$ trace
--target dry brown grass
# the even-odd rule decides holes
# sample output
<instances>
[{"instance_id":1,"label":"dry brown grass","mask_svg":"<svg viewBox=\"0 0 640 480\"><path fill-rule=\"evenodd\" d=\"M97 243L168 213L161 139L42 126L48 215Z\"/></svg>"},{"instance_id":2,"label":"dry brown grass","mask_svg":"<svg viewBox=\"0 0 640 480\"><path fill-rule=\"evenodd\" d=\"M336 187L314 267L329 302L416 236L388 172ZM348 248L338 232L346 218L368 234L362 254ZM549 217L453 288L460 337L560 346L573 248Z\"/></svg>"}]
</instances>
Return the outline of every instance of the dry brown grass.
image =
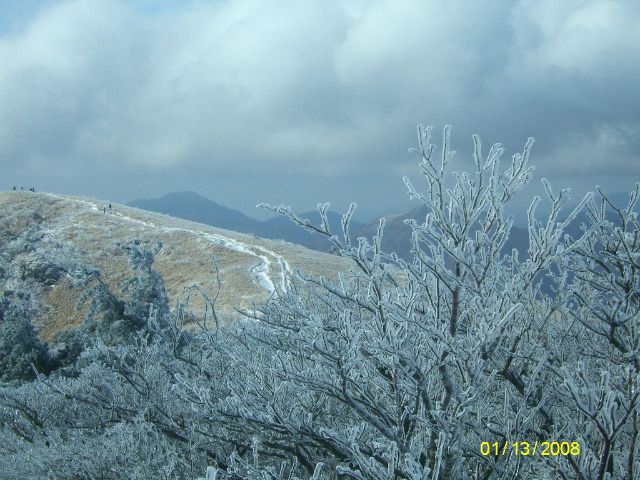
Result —
<instances>
[{"instance_id":1,"label":"dry brown grass","mask_svg":"<svg viewBox=\"0 0 640 480\"><path fill-rule=\"evenodd\" d=\"M81 322L84 314L75 310L75 306L81 292L71 286L71 282L67 279L66 278L54 285L45 297L44 301L51 309L46 313L42 319L42 326L39 332L39 337L44 341L51 342L56 332L73 328Z\"/></svg>"},{"instance_id":2,"label":"dry brown grass","mask_svg":"<svg viewBox=\"0 0 640 480\"><path fill-rule=\"evenodd\" d=\"M352 264L343 258L310 250L287 242L263 239L117 204L108 209L108 201L33 192L0 192L0 228L8 228L17 236L38 214L46 223L46 240L55 243L71 242L80 252L80 259L85 266L99 268L105 281L117 292L116 285L132 275L125 254L116 246L116 242L127 243L135 239L149 246L161 241L164 246L156 257L155 269L163 276L168 295L174 305L178 296L184 301L187 289L197 283L204 291L214 294L217 288L215 267L212 257L217 258L223 288L216 309L225 324L239 317L234 308L249 308L254 303L263 303L269 296L252 271L261 261L258 257L211 241L210 235L225 237L231 241L241 242L254 250L260 247L284 259L292 269L296 268L317 276L335 277L338 272L347 270ZM80 322L83 315L73 309L80 293L71 287L67 279L61 281L48 292L43 300L50 312L41 320L41 336L48 341L57 330L72 327ZM189 310L197 316L204 315L205 302L201 296L193 293ZM280 285L279 265L272 263L269 276L275 285ZM107 205L107 214L101 209ZM270 260L275 262L276 258L269 255Z\"/></svg>"}]
</instances>

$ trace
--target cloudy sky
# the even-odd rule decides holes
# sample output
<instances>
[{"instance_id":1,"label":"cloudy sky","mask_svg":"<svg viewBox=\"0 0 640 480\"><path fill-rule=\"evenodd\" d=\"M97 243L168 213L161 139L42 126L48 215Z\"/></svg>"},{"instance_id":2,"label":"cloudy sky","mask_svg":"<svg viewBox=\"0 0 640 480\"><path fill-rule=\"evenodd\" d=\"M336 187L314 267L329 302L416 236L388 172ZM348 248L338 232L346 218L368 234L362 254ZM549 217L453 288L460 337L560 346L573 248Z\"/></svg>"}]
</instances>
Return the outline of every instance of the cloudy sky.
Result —
<instances>
[{"instance_id":1,"label":"cloudy sky","mask_svg":"<svg viewBox=\"0 0 640 480\"><path fill-rule=\"evenodd\" d=\"M471 135L478 132L486 148L499 141L506 147L505 162L532 136L536 141L532 154L537 180L547 176L556 188L571 187L575 197L599 184L610 192L629 191L640 178L640 7L637 0L496 0L488 3L471 0L226 0L204 1L98 0L1 0L0 11L0 189L22 184L44 191L90 196L122 203L141 198L154 198L173 191L192 190L255 217L265 216L254 208L258 202L292 205L297 212L313 209L317 202L329 201L339 211L355 200L364 212L398 211L411 206L401 177L408 175L420 185L419 158L407 152L416 145L416 124L434 124L438 144L442 127L451 123L457 170L470 169Z\"/></svg>"}]
</instances>

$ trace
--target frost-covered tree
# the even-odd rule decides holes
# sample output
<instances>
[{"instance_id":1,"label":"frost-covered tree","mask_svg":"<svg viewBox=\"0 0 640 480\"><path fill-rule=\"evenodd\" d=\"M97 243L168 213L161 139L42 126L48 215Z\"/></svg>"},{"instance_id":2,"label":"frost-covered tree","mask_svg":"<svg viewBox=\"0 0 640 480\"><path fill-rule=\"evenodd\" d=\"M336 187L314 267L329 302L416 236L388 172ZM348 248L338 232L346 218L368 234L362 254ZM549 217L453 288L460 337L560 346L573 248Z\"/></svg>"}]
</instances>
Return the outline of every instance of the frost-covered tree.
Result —
<instances>
[{"instance_id":1,"label":"frost-covered tree","mask_svg":"<svg viewBox=\"0 0 640 480\"><path fill-rule=\"evenodd\" d=\"M640 226L637 215L640 185L636 185L625 208L617 207L602 191L600 203L590 202L586 211L586 222L590 228L590 235L561 263L566 276L560 280L561 290L567 299L567 307L563 312L563 349L567 360L557 363L556 375L562 382L561 388L563 411L562 421L581 444L581 454L573 466L575 478L640 478Z\"/></svg>"},{"instance_id":2,"label":"frost-covered tree","mask_svg":"<svg viewBox=\"0 0 640 480\"><path fill-rule=\"evenodd\" d=\"M252 315L258 322L243 333L246 355L264 352L260 370L251 364L232 398L224 399L231 411L225 414L238 418L256 435L264 438L262 445L267 455L290 454L310 473L318 460L330 465L334 473L345 478L512 478L518 471L557 474L557 467L535 459L482 455L481 443L554 441L558 429L551 404L557 394L548 388L551 373L546 368L551 353L545 343L545 332L559 306L540 292L538 277L569 248L560 243L562 231L577 214L581 205L561 221L560 212L568 197L565 191L556 196L545 182L552 211L546 223L535 221L537 198L529 210L530 249L521 260L517 252L504 253L503 248L513 223L504 208L530 179L531 169L527 163L532 141L503 168L499 162L503 149L496 145L484 157L479 139L475 137L475 173L450 173L449 128L445 129L441 157L436 161L429 128L419 128L421 166L428 188L424 195L406 180L410 195L422 201L430 211L423 222L412 221L412 263L382 251L384 220L371 244L362 238L352 242L348 226L354 207L344 216L343 231L338 236L329 230L325 204L319 207L324 223L315 227L282 207L273 208L304 227L327 236L341 255L353 259L352 272L336 281L300 276L296 285Z\"/></svg>"},{"instance_id":3,"label":"frost-covered tree","mask_svg":"<svg viewBox=\"0 0 640 480\"><path fill-rule=\"evenodd\" d=\"M350 276L336 281L302 277L298 290L290 290L253 315L260 322L244 335L266 348L264 369L247 371L247 387L239 390L233 412L261 438L268 453L292 451L300 464L310 467L316 460L334 466L339 477L364 479L383 478L640 478L638 464L638 253L640 244L635 206L637 189L626 209L618 209L604 196L600 209L588 195L576 209L561 217L569 192L554 193L547 181L543 181L552 211L544 223L536 220L537 197L530 206L528 218L529 246L527 252L503 252L513 222L505 213L505 206L530 179L531 169L526 165L532 141L503 170L498 162L503 149L496 145L483 157L479 140L475 137L475 173L450 173L449 129L445 129L441 157L435 160L428 129L418 129L427 193L422 193L406 180L410 194L429 207L425 221L411 221L413 261L408 262L381 250L384 221L370 245L364 238L352 245L348 227L352 209L344 216L343 233L334 236L325 220L320 227L295 217L288 208L274 208L302 226L326 235L341 254L355 261ZM581 239L563 238L563 231L588 203L588 221ZM543 274L556 282L557 295L547 296L539 289ZM606 220L606 203L618 214L615 223Z\"/></svg>"},{"instance_id":4,"label":"frost-covered tree","mask_svg":"<svg viewBox=\"0 0 640 480\"><path fill-rule=\"evenodd\" d=\"M550 213L544 221L537 220L537 197L528 210L528 251L504 251L513 223L505 209L532 176L528 161L532 140L505 165L500 163L502 148L496 145L483 155L479 139L474 137L474 172L453 173L448 127L437 159L428 128L419 127L419 150L425 186L422 190L406 180L409 193L427 206L427 217L410 221L413 260L408 261L383 250L384 220L373 238L353 240L348 228L355 205L344 215L341 232L330 231L326 205L320 205L321 225L313 225L282 206L274 208L302 226L327 237L335 252L352 260L352 269L330 278L314 278L301 272L291 276L286 290L246 314L246 319L226 328L209 329L194 337L183 333L186 306L165 309L160 280L146 266L147 280L159 289L129 286L137 298L154 299L129 310L136 325L146 323L126 345L107 345L98 341L79 358L77 379L54 375L17 388L0 388L0 478L20 478L20 468L31 468L25 479L45 475L51 478L196 478L205 474L216 479L407 479L414 480L546 478L585 479L640 479L638 435L640 233L634 208L640 191L633 192L627 208L614 208L603 194L601 204L588 195L575 209L563 213L569 192L556 192L544 181ZM563 231L586 209L583 236L570 239ZM133 253L133 260L150 265L151 255ZM555 290L552 296L540 287L543 280ZM215 296L207 297L215 315Z\"/></svg>"}]
</instances>

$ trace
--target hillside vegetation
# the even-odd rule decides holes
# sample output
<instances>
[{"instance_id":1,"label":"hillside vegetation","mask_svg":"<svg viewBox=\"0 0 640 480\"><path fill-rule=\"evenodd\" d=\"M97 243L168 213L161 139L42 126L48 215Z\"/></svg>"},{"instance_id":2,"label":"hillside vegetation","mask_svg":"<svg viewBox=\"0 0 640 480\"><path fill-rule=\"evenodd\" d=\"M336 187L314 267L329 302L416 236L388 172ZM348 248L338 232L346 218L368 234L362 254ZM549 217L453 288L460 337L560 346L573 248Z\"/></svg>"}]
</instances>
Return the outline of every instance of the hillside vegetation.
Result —
<instances>
[{"instance_id":1,"label":"hillside vegetation","mask_svg":"<svg viewBox=\"0 0 640 480\"><path fill-rule=\"evenodd\" d=\"M206 472L208 480L498 480L517 479L640 480L640 223L635 209L640 197L640 183L620 208L603 193L586 196L572 209L567 190L555 190L544 180L546 199L533 198L527 213L527 251L504 250L514 226L506 208L533 177L529 161L533 140L504 164L500 144L483 153L479 137L474 137L474 172L454 172L449 126L444 129L441 152L436 156L429 127L418 127L418 142L424 188L404 180L410 195L427 207L424 219L405 221L410 230L411 259L384 250L385 219L379 222L372 240L352 237L350 226L355 204L343 215L341 232L331 229L327 204L319 206L319 224L296 217L288 206L269 206L303 228L325 236L338 256L310 255L291 246L241 236L120 207L108 215L98 201L45 196L12 195L17 205L33 205L27 214L8 214L2 267L17 287L2 298L0 417L0 480L47 478L54 480L196 479ZM188 333L184 325L191 317L179 301L170 302L160 270L163 261L167 277L200 268L195 256L177 257L180 248L192 253L218 251L222 293L243 300L248 284L266 301L247 307L240 318ZM79 298L85 312L81 327L65 333L64 347L52 353L36 336L31 320L37 307L26 287L37 277L31 292L53 290L65 280L81 291ZM87 262L120 254L127 262L108 275L125 277L118 286L103 281L101 271L78 263L83 254ZM200 292L211 319L224 308L215 283ZM118 230L140 240L92 249L90 244L108 245ZM566 235L574 221L581 220L577 236ZM548 216L538 218L538 205L546 201ZM216 276L206 261L203 256L203 276ZM161 250L155 243L163 234L168 241ZM308 271L291 273L295 263Z\"/></svg>"},{"instance_id":2,"label":"hillside vegetation","mask_svg":"<svg viewBox=\"0 0 640 480\"><path fill-rule=\"evenodd\" d=\"M213 258L217 261L222 286L217 304L219 319L226 324L240 317L235 309L246 309L265 302L274 291L281 291L288 275L296 268L318 275L333 276L350 266L345 259L309 250L290 243L263 239L117 204L99 200L25 191L0 192L0 253L4 261L0 275L0 291L7 293L22 288L32 292L32 305L38 312L37 327L43 340L51 341L56 331L79 325L85 312L74 309L82 290L72 287L74 272L79 266L99 269L104 282L115 287L131 275L126 253L116 245L136 240L142 245L153 246L160 242L162 247L155 256L154 268L162 276L171 304L180 296L184 302L189 287L198 284L205 292L215 292L217 288L217 274ZM199 295L193 295L188 309L197 317L204 316L205 300Z\"/></svg>"}]
</instances>

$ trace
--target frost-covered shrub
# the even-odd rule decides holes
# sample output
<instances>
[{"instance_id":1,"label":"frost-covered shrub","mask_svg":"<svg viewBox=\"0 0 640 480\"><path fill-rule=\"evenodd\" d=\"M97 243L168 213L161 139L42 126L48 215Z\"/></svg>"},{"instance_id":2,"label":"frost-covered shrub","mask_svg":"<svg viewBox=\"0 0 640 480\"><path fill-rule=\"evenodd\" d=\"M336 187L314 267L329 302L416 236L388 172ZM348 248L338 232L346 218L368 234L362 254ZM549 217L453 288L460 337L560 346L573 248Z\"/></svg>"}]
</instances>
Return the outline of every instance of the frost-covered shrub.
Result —
<instances>
[{"instance_id":1,"label":"frost-covered shrub","mask_svg":"<svg viewBox=\"0 0 640 480\"><path fill-rule=\"evenodd\" d=\"M6 278L7 274L11 267L9 258L4 254L0 251L0 282L4 280Z\"/></svg>"},{"instance_id":2,"label":"frost-covered shrub","mask_svg":"<svg viewBox=\"0 0 640 480\"><path fill-rule=\"evenodd\" d=\"M24 228L20 230L18 235L15 236L9 232L5 237L9 241L4 249L12 256L22 253L25 253L35 251L38 244L42 239L44 235L43 229L44 223L42 217L38 214L34 212L31 218L28 218L28 223Z\"/></svg>"},{"instance_id":3,"label":"frost-covered shrub","mask_svg":"<svg viewBox=\"0 0 640 480\"><path fill-rule=\"evenodd\" d=\"M46 285L54 285L65 273L60 266L51 262L43 256L33 252L20 256L20 260L15 263L18 270L19 279L24 280L31 280Z\"/></svg>"},{"instance_id":4,"label":"frost-covered shrub","mask_svg":"<svg viewBox=\"0 0 640 480\"><path fill-rule=\"evenodd\" d=\"M109 347L99 345L83 354L81 361L85 366L76 378L54 376L37 380L16 389L0 388L0 479L20 479L43 478L66 480L73 478L136 479L163 478L191 480L196 476L192 468L202 469L206 463L188 454L190 437L182 439L180 422L188 421L190 405L180 405L170 391L171 377L162 367L161 356L154 348L126 347ZM151 360L142 363L138 355Z\"/></svg>"},{"instance_id":5,"label":"frost-covered shrub","mask_svg":"<svg viewBox=\"0 0 640 480\"><path fill-rule=\"evenodd\" d=\"M145 328L152 307L161 316L169 315L170 309L163 279L152 267L155 255L161 247L159 243L154 250L141 247L137 242L117 245L127 253L129 263L134 275L120 284L119 296L112 292L109 285L104 282L98 269L80 268L75 274L75 284L84 289L75 307L80 310L88 304L82 327L92 336L96 336L108 344L112 345L132 341L135 333Z\"/></svg>"},{"instance_id":6,"label":"frost-covered shrub","mask_svg":"<svg viewBox=\"0 0 640 480\"><path fill-rule=\"evenodd\" d=\"M84 328L72 328L74 329L61 330L55 333L54 337L54 341L57 346L55 353L55 358L58 365L62 370L57 373L68 375L76 375L77 371L77 367L76 363L78 359L87 346L92 344L93 340Z\"/></svg>"},{"instance_id":7,"label":"frost-covered shrub","mask_svg":"<svg viewBox=\"0 0 640 480\"><path fill-rule=\"evenodd\" d=\"M49 372L57 365L49 350L48 346L40 341L32 322L33 315L28 302L28 294L21 292L17 292L13 301L4 297L0 302L0 382L33 380L36 376L34 368L41 372Z\"/></svg>"},{"instance_id":8,"label":"frost-covered shrub","mask_svg":"<svg viewBox=\"0 0 640 480\"><path fill-rule=\"evenodd\" d=\"M529 250L504 254L503 247L514 223L504 209L532 177L528 161L531 141L503 167L499 161L503 150L496 145L485 155L475 137L475 172L450 174L449 128L444 131L442 154L437 159L426 128L419 128L419 152L426 186L423 193L407 181L409 192L429 208L425 219L411 221L413 257L409 262L382 250L383 220L374 239L352 239L348 229L354 206L343 218L341 233L330 231L326 205L320 205L321 225L312 225L295 217L288 208L275 207L300 225L326 236L338 254L353 261L353 268L334 280L292 274L286 289L230 327L205 331L195 337L182 333L186 309L178 306L170 313L150 265L151 253L132 247L131 258L141 279L128 284L132 298L146 299L130 311L132 325L147 325L133 332L127 345L107 345L99 340L78 358L76 378L42 377L19 388L0 388L0 478L199 478L205 473L219 479L397 479L424 480L542 478L588 479L639 478L639 332L640 234L634 208L639 188L613 223L604 214L605 205L587 196L575 210L562 214L568 192L556 193L544 182L551 213L545 221L536 219L537 198L528 211ZM125 315L124 301L102 288L91 301ZM588 211L582 239L565 238L562 233L584 207ZM554 286L556 293L550 297L540 287L544 275ZM99 278L88 271L89 285L99 288ZM215 317L215 297L207 297Z\"/></svg>"},{"instance_id":9,"label":"frost-covered shrub","mask_svg":"<svg viewBox=\"0 0 640 480\"><path fill-rule=\"evenodd\" d=\"M9 229L3 228L4 229L0 229L0 245L5 244L13 240L16 238L13 234Z\"/></svg>"},{"instance_id":10,"label":"frost-covered shrub","mask_svg":"<svg viewBox=\"0 0 640 480\"><path fill-rule=\"evenodd\" d=\"M136 275L122 283L121 290L122 294L128 296L129 300L125 304L125 315L131 318L146 320L149 316L151 305L159 316L169 316L170 308L169 301L162 276L152 268L155 256L162 247L162 243L157 243L152 250L140 246L138 242L133 242L127 245L119 244L120 248L126 252L129 265Z\"/></svg>"}]
</instances>

